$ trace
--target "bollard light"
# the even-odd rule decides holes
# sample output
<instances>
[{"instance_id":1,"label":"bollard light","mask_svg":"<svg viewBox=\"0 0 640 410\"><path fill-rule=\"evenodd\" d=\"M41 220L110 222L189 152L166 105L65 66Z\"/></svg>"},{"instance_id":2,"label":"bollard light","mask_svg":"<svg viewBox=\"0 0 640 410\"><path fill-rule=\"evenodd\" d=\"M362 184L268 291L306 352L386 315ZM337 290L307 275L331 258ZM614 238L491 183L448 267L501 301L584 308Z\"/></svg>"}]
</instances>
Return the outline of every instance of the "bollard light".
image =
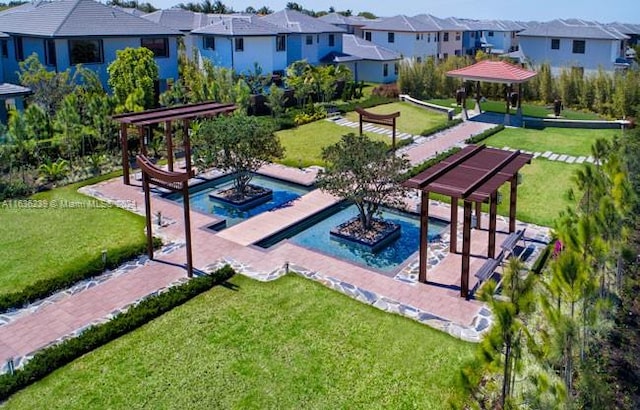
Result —
<instances>
[{"instance_id":1,"label":"bollard light","mask_svg":"<svg viewBox=\"0 0 640 410\"><path fill-rule=\"evenodd\" d=\"M101 257L103 265L104 268L106 266L107 258L107 250L105 249L103 249L101 253Z\"/></svg>"},{"instance_id":2,"label":"bollard light","mask_svg":"<svg viewBox=\"0 0 640 410\"><path fill-rule=\"evenodd\" d=\"M8 358L7 363L8 372L11 376L12 375L15 373L15 368L14 361L13 357L9 357L11 358Z\"/></svg>"}]
</instances>

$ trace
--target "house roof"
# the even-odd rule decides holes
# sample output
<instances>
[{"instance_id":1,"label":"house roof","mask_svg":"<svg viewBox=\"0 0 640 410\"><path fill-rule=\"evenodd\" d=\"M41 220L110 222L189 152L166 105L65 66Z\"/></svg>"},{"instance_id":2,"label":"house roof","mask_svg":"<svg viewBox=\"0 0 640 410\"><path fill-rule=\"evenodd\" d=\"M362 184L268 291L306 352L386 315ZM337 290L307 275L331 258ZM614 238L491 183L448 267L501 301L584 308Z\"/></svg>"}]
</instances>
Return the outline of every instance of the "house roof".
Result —
<instances>
[{"instance_id":1,"label":"house roof","mask_svg":"<svg viewBox=\"0 0 640 410\"><path fill-rule=\"evenodd\" d=\"M145 12L135 8L126 7L116 6L112 6L112 7L125 12L136 16L141 17L146 14Z\"/></svg>"},{"instance_id":2,"label":"house roof","mask_svg":"<svg viewBox=\"0 0 640 410\"><path fill-rule=\"evenodd\" d=\"M22 95L26 95L31 93L31 89L26 87L9 83L0 83L0 99L10 98L10 97Z\"/></svg>"},{"instance_id":3,"label":"house roof","mask_svg":"<svg viewBox=\"0 0 640 410\"><path fill-rule=\"evenodd\" d=\"M465 30L465 27L459 24L458 24L456 20L451 18L447 19L443 19L429 14L420 14L413 17L423 21L429 24L433 24L443 31L461 31Z\"/></svg>"},{"instance_id":4,"label":"house roof","mask_svg":"<svg viewBox=\"0 0 640 410\"><path fill-rule=\"evenodd\" d=\"M548 22L532 25L517 34L521 37L552 37L567 38L590 39L621 40L630 38L611 26L607 27L599 23L595 22L576 19L558 19Z\"/></svg>"},{"instance_id":5,"label":"house roof","mask_svg":"<svg viewBox=\"0 0 640 410\"><path fill-rule=\"evenodd\" d=\"M176 31L120 10L97 2L93 0L60 0L56 1L42 1L20 10L14 10L10 13L0 14L0 26L5 33L49 37L110 36L139 36L160 35L171 36L181 34Z\"/></svg>"},{"instance_id":6,"label":"house roof","mask_svg":"<svg viewBox=\"0 0 640 410\"><path fill-rule=\"evenodd\" d=\"M327 22L307 15L294 10L285 9L278 12L261 17L264 21L287 29L295 33L310 33L314 34L325 33L340 33L345 32L345 30Z\"/></svg>"},{"instance_id":7,"label":"house roof","mask_svg":"<svg viewBox=\"0 0 640 410\"><path fill-rule=\"evenodd\" d=\"M231 36L269 36L290 33L291 31L283 27L280 27L263 20L257 16L253 15L244 15L242 16L230 16L217 19L212 24L193 30L192 33L197 34L205 34Z\"/></svg>"},{"instance_id":8,"label":"house roof","mask_svg":"<svg viewBox=\"0 0 640 410\"><path fill-rule=\"evenodd\" d=\"M426 21L418 18L405 16L405 14L368 22L364 29L366 30L404 32L436 32L441 30L433 21Z\"/></svg>"},{"instance_id":9,"label":"house roof","mask_svg":"<svg viewBox=\"0 0 640 410\"><path fill-rule=\"evenodd\" d=\"M362 60L375 60L380 61L399 60L401 57L400 53L390 50L351 34L343 34L343 52L346 54L357 57Z\"/></svg>"},{"instance_id":10,"label":"house roof","mask_svg":"<svg viewBox=\"0 0 640 410\"><path fill-rule=\"evenodd\" d=\"M0 38L7 38L10 36L4 33L0 32Z\"/></svg>"},{"instance_id":11,"label":"house roof","mask_svg":"<svg viewBox=\"0 0 640 410\"><path fill-rule=\"evenodd\" d=\"M605 26L610 27L618 31L623 34L630 35L640 35L640 24L634 24L614 22L615 23L610 23Z\"/></svg>"},{"instance_id":12,"label":"house roof","mask_svg":"<svg viewBox=\"0 0 640 410\"><path fill-rule=\"evenodd\" d=\"M486 60L460 69L449 71L445 74L450 77L461 78L465 80L504 83L520 83L525 82L537 75L537 72L532 71L501 61L490 61Z\"/></svg>"},{"instance_id":13,"label":"house roof","mask_svg":"<svg viewBox=\"0 0 640 410\"><path fill-rule=\"evenodd\" d=\"M361 19L357 19L350 17L337 13L329 13L318 18L318 19L331 24L336 25L366 26L366 21Z\"/></svg>"}]
</instances>

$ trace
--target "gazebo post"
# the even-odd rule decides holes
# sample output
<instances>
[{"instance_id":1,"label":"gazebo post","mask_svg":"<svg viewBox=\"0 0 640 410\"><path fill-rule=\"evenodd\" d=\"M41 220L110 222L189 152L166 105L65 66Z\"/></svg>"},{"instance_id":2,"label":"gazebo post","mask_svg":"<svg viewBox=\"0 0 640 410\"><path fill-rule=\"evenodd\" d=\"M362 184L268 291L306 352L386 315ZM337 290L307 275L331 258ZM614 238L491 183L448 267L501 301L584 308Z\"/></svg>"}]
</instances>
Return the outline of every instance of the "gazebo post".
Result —
<instances>
[{"instance_id":1,"label":"gazebo post","mask_svg":"<svg viewBox=\"0 0 640 410\"><path fill-rule=\"evenodd\" d=\"M482 226L481 223L481 212L482 204L480 201L476 201L475 204L476 225L475 228L479 230L480 230Z\"/></svg>"},{"instance_id":2,"label":"gazebo post","mask_svg":"<svg viewBox=\"0 0 640 410\"><path fill-rule=\"evenodd\" d=\"M123 181L125 185L130 185L130 176L129 172L130 170L129 161L128 144L127 123L121 123L120 128L120 134L122 150L123 172Z\"/></svg>"},{"instance_id":3,"label":"gazebo post","mask_svg":"<svg viewBox=\"0 0 640 410\"><path fill-rule=\"evenodd\" d=\"M145 136L145 127L140 125L138 128L139 139L140 147L140 151L142 155L147 156L147 153L145 141L144 142Z\"/></svg>"},{"instance_id":4,"label":"gazebo post","mask_svg":"<svg viewBox=\"0 0 640 410\"><path fill-rule=\"evenodd\" d=\"M489 224L488 250L487 257L490 258L495 258L496 244L496 230L497 208L497 191L492 193L490 199Z\"/></svg>"},{"instance_id":5,"label":"gazebo post","mask_svg":"<svg viewBox=\"0 0 640 410\"><path fill-rule=\"evenodd\" d=\"M509 218L509 233L515 232L516 228L517 191L517 190L517 175L512 177L510 181L510 197Z\"/></svg>"},{"instance_id":6,"label":"gazebo post","mask_svg":"<svg viewBox=\"0 0 640 410\"><path fill-rule=\"evenodd\" d=\"M190 279L193 275L192 245L191 232L190 213L189 192L188 181L182 182L183 203L184 213L185 235L187 258L187 275Z\"/></svg>"},{"instance_id":7,"label":"gazebo post","mask_svg":"<svg viewBox=\"0 0 640 410\"><path fill-rule=\"evenodd\" d=\"M423 283L427 283L427 276L428 230L428 223L429 191L423 190L421 195L420 228L419 272L418 280Z\"/></svg>"},{"instance_id":8,"label":"gazebo post","mask_svg":"<svg viewBox=\"0 0 640 410\"><path fill-rule=\"evenodd\" d=\"M521 105L522 99L522 83L519 83L518 86L518 93L517 110L517 114L520 118L522 115L522 109Z\"/></svg>"},{"instance_id":9,"label":"gazebo post","mask_svg":"<svg viewBox=\"0 0 640 410\"><path fill-rule=\"evenodd\" d=\"M165 122L165 142L167 147L168 167L169 171L174 171L174 159L173 150L172 129L172 125L171 127L172 122L170 120Z\"/></svg>"},{"instance_id":10,"label":"gazebo post","mask_svg":"<svg viewBox=\"0 0 640 410\"><path fill-rule=\"evenodd\" d=\"M189 132L189 120L185 119L183 122L183 144L185 152L185 163L187 172L190 178L194 176L192 168L191 157L191 150Z\"/></svg>"},{"instance_id":11,"label":"gazebo post","mask_svg":"<svg viewBox=\"0 0 640 410\"><path fill-rule=\"evenodd\" d=\"M449 251L452 253L457 253L457 236L458 214L458 197L451 197L451 208L450 239L450 246Z\"/></svg>"},{"instance_id":12,"label":"gazebo post","mask_svg":"<svg viewBox=\"0 0 640 410\"><path fill-rule=\"evenodd\" d=\"M481 98L480 81L477 81L476 84L476 99L479 111L479 113L482 113L481 103L480 102Z\"/></svg>"},{"instance_id":13,"label":"gazebo post","mask_svg":"<svg viewBox=\"0 0 640 410\"><path fill-rule=\"evenodd\" d=\"M153 259L154 255L153 243L152 228L150 195L149 178L147 174L143 171L143 187L145 199L145 213L146 223L147 245L147 251L149 259Z\"/></svg>"},{"instance_id":14,"label":"gazebo post","mask_svg":"<svg viewBox=\"0 0 640 410\"><path fill-rule=\"evenodd\" d=\"M471 225L472 204L470 201L464 200L464 210L463 233L462 261L461 282L461 297L468 297L469 283L470 259Z\"/></svg>"},{"instance_id":15,"label":"gazebo post","mask_svg":"<svg viewBox=\"0 0 640 410\"><path fill-rule=\"evenodd\" d=\"M362 136L363 134L363 117L362 113L359 113L359 135Z\"/></svg>"}]
</instances>

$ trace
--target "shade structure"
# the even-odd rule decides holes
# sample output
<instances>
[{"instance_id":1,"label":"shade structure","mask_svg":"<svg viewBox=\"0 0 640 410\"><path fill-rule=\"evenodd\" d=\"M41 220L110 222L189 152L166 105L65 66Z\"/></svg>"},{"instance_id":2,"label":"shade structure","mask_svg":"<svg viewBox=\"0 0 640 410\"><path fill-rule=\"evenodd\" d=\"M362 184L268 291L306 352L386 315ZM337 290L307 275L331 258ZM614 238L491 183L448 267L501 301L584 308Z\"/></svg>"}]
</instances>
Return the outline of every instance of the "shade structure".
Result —
<instances>
[{"instance_id":1,"label":"shade structure","mask_svg":"<svg viewBox=\"0 0 640 410\"><path fill-rule=\"evenodd\" d=\"M498 188L510 181L509 231L514 233L516 224L517 174L524 165L530 162L533 156L516 151L509 151L491 148L481 145L469 145L455 154L404 182L404 186L422 191L420 211L421 240L419 254L419 281L427 283L427 256L428 208L429 194L433 192L451 197L451 217L450 252L457 252L457 230L458 212L457 205L459 200L463 201L464 214L463 219L463 235L461 281L461 297L469 297L469 277L472 204L476 204L476 227L480 229L480 203L490 202L487 258L495 258L496 225Z\"/></svg>"},{"instance_id":2,"label":"shade structure","mask_svg":"<svg viewBox=\"0 0 640 410\"><path fill-rule=\"evenodd\" d=\"M459 78L468 81L474 81L500 83L513 84L519 84L527 81L536 76L537 72L525 69L515 65L502 61L493 61L485 60L466 67L446 72L447 77Z\"/></svg>"}]
</instances>

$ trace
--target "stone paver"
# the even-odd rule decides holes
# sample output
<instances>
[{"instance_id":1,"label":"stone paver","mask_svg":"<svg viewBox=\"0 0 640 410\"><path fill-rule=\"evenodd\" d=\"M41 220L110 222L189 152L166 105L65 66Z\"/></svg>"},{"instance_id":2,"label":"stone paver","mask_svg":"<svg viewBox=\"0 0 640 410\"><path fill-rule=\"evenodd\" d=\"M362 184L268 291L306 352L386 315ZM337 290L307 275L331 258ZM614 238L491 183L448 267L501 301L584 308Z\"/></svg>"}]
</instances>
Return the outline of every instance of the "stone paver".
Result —
<instances>
[{"instance_id":1,"label":"stone paver","mask_svg":"<svg viewBox=\"0 0 640 410\"><path fill-rule=\"evenodd\" d=\"M552 154L547 158L550 160L554 161L558 159L559 155L560 154Z\"/></svg>"},{"instance_id":2,"label":"stone paver","mask_svg":"<svg viewBox=\"0 0 640 410\"><path fill-rule=\"evenodd\" d=\"M566 162L570 164L574 163L576 161L576 157L572 156L568 156L566 159Z\"/></svg>"},{"instance_id":3,"label":"stone paver","mask_svg":"<svg viewBox=\"0 0 640 410\"><path fill-rule=\"evenodd\" d=\"M541 157L545 158L549 158L553 153L551 151L547 151L541 155L543 156Z\"/></svg>"},{"instance_id":4,"label":"stone paver","mask_svg":"<svg viewBox=\"0 0 640 410\"><path fill-rule=\"evenodd\" d=\"M586 157L584 156L580 156L576 159L576 163L580 164L584 163L584 162L586 159Z\"/></svg>"},{"instance_id":5,"label":"stone paver","mask_svg":"<svg viewBox=\"0 0 640 410\"><path fill-rule=\"evenodd\" d=\"M562 154L557 157L557 160L563 162L567 160L568 156L569 155L563 154Z\"/></svg>"}]
</instances>

